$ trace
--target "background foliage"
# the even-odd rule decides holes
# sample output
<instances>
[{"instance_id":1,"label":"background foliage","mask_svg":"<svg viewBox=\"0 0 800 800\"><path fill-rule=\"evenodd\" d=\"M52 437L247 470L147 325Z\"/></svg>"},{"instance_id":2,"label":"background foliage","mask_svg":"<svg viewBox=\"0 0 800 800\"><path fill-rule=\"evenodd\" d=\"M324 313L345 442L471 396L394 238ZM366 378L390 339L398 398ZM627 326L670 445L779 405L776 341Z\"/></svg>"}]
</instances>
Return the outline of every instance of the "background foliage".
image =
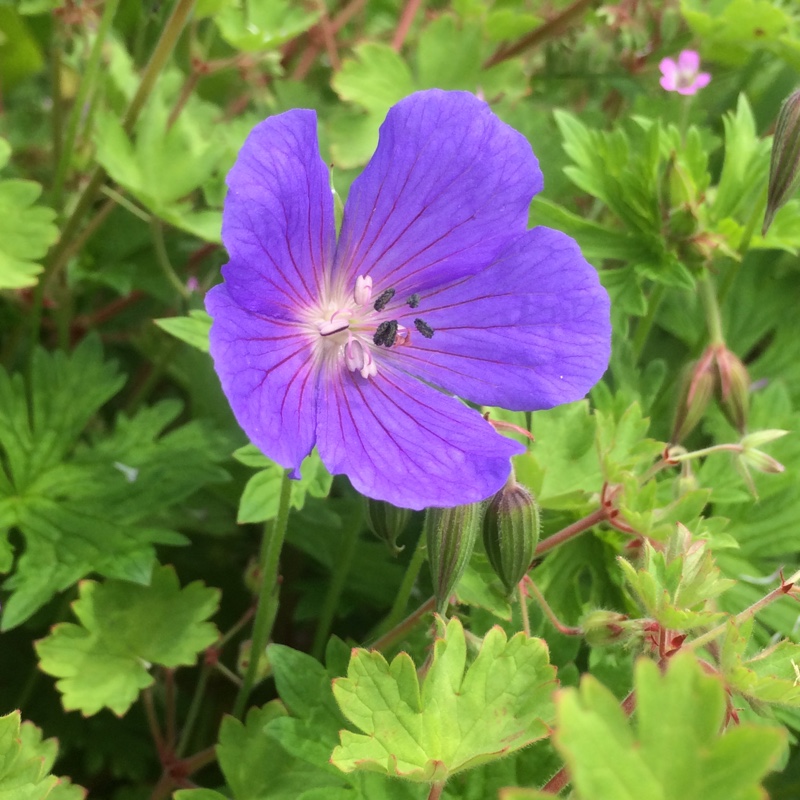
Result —
<instances>
[{"instance_id":1,"label":"background foliage","mask_svg":"<svg viewBox=\"0 0 800 800\"><path fill-rule=\"evenodd\" d=\"M0 572L4 574L0 643L0 789L2 797L215 800L326 800L572 796L581 800L796 797L800 780L800 656L796 581L800 546L800 358L795 316L800 297L800 201L789 199L763 233L773 122L800 75L800 12L790 0L639 1L441 0L0 0ZM552 225L576 237L611 295L614 337L610 370L587 400L535 414L490 412L536 436L514 465L518 479L538 497L542 528L533 569L510 598L478 543L445 618L432 616L438 572L429 570L422 514L411 514L394 548L369 532L361 498L312 454L296 483L247 442L228 409L209 360L204 294L219 278L224 177L249 129L266 116L299 106L317 109L323 153L341 198L374 150L379 124L393 102L428 86L476 92L531 141L545 174L545 191L531 206L531 224ZM686 48L698 49L713 82L693 98L660 89L658 63ZM285 527L286 545L269 550Z\"/></svg>"}]
</instances>

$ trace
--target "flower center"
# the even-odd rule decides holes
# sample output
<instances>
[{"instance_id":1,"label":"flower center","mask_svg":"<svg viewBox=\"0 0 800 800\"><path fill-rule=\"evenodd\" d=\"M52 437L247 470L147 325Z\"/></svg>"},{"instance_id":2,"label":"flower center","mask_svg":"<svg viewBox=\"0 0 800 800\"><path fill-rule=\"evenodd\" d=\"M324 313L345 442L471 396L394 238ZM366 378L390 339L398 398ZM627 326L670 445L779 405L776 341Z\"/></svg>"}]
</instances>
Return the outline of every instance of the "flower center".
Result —
<instances>
[{"instance_id":1,"label":"flower center","mask_svg":"<svg viewBox=\"0 0 800 800\"><path fill-rule=\"evenodd\" d=\"M334 299L322 305L310 315L311 328L315 333L315 349L319 356L330 362L342 362L352 372L358 372L365 379L374 377L377 373L377 356L381 349L410 344L412 332L399 321L405 311L400 305L391 311L387 308L397 294L395 288L387 288L373 299L373 282L371 276L358 276L352 295ZM420 335L428 339L433 336L434 330L420 318L416 318L413 323ZM413 294L404 301L410 310L418 307L421 296Z\"/></svg>"}]
</instances>

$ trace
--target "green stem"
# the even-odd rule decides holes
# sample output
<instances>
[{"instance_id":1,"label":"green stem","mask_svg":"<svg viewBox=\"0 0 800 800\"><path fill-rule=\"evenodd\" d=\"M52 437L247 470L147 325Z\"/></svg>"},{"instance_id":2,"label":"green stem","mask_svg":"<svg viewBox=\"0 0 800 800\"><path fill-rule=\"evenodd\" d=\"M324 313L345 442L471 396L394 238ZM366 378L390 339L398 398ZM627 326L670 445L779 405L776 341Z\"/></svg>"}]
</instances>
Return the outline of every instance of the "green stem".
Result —
<instances>
[{"instance_id":1,"label":"green stem","mask_svg":"<svg viewBox=\"0 0 800 800\"><path fill-rule=\"evenodd\" d=\"M403 618L418 576L426 557L426 537L422 534L418 540L413 554L391 608L385 619L369 637L371 639L381 635L399 623Z\"/></svg>"},{"instance_id":2,"label":"green stem","mask_svg":"<svg viewBox=\"0 0 800 800\"><path fill-rule=\"evenodd\" d=\"M524 578L517 586L517 592L520 605L520 612L522 624L522 629L526 636L531 637L531 632L526 593L523 586L524 582Z\"/></svg>"},{"instance_id":3,"label":"green stem","mask_svg":"<svg viewBox=\"0 0 800 800\"><path fill-rule=\"evenodd\" d=\"M707 273L699 280L698 285L701 299L705 310L708 327L710 344L713 345L724 344L724 338L722 330L722 326L721 315L716 293L716 288L710 275Z\"/></svg>"},{"instance_id":4,"label":"green stem","mask_svg":"<svg viewBox=\"0 0 800 800\"><path fill-rule=\"evenodd\" d=\"M653 326L657 312L664 296L666 288L664 284L658 284L653 289L648 300L648 307L646 315L637 325L633 341L633 347L634 363L638 362Z\"/></svg>"},{"instance_id":5,"label":"green stem","mask_svg":"<svg viewBox=\"0 0 800 800\"><path fill-rule=\"evenodd\" d=\"M380 651L384 650L403 638L405 635L417 625L424 615L435 610L436 604L436 597L431 597L391 630L373 641L368 647L372 650Z\"/></svg>"},{"instance_id":6,"label":"green stem","mask_svg":"<svg viewBox=\"0 0 800 800\"><path fill-rule=\"evenodd\" d=\"M201 669L188 711L181 732L180 738L175 753L176 757L181 758L187 747L194 729L195 724L205 696L205 692L211 671L211 667L205 662Z\"/></svg>"},{"instance_id":7,"label":"green stem","mask_svg":"<svg viewBox=\"0 0 800 800\"><path fill-rule=\"evenodd\" d=\"M722 278L719 293L720 302L726 298L737 277L745 256L749 250L751 241L759 223L763 219L767 200L767 187L764 187L752 209L750 215L747 219L737 251L740 259L733 259Z\"/></svg>"},{"instance_id":8,"label":"green stem","mask_svg":"<svg viewBox=\"0 0 800 800\"><path fill-rule=\"evenodd\" d=\"M233 716L241 720L248 699L255 683L258 666L270 636L277 611L278 599L278 573L279 559L286 533L290 509L291 483L288 472L284 472L282 483L277 517L265 526L259 560L261 583L253 629L251 655L241 688L234 703Z\"/></svg>"},{"instance_id":9,"label":"green stem","mask_svg":"<svg viewBox=\"0 0 800 800\"><path fill-rule=\"evenodd\" d=\"M155 251L158 262L164 274L170 283L177 292L184 300L188 299L190 293L186 286L178 276L173 267L169 258L165 243L163 232L163 224L158 218L154 216L150 218L150 228Z\"/></svg>"},{"instance_id":10,"label":"green stem","mask_svg":"<svg viewBox=\"0 0 800 800\"><path fill-rule=\"evenodd\" d=\"M146 67L137 91L124 116L122 123L125 131L130 133L163 68L171 54L196 0L178 0ZM83 218L93 204L106 176L104 169L98 165L92 172L90 178L69 218L65 224L58 242L51 252L38 288L43 288L53 275L62 269L68 259L69 245L77 233Z\"/></svg>"},{"instance_id":11,"label":"green stem","mask_svg":"<svg viewBox=\"0 0 800 800\"><path fill-rule=\"evenodd\" d=\"M51 82L52 110L51 118L52 122L52 137L53 159L57 164L63 157L63 104L61 92L62 76L63 28L56 17L52 37L51 68L50 76Z\"/></svg>"},{"instance_id":12,"label":"green stem","mask_svg":"<svg viewBox=\"0 0 800 800\"><path fill-rule=\"evenodd\" d=\"M360 534L360 524L350 526L343 533L343 541L339 541L339 555L334 566L332 576L323 603L322 609L315 633L311 654L321 661L340 600L347 581Z\"/></svg>"},{"instance_id":13,"label":"green stem","mask_svg":"<svg viewBox=\"0 0 800 800\"><path fill-rule=\"evenodd\" d=\"M74 148L80 121L88 98L96 83L100 70L101 57L106 38L119 4L119 0L107 0L103 8L103 12L89 56L83 67L78 88L70 113L62 149L58 158L53 188L53 204L58 211L62 208L64 184Z\"/></svg>"}]
</instances>

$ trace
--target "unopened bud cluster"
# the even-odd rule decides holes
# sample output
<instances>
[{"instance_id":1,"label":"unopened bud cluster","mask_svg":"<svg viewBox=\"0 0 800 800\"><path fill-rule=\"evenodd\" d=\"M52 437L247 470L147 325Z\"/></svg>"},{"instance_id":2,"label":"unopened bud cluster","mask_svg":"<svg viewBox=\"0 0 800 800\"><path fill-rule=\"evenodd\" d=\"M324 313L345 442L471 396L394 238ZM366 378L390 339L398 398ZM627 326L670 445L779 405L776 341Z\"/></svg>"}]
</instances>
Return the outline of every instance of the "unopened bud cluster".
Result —
<instances>
[{"instance_id":1,"label":"unopened bud cluster","mask_svg":"<svg viewBox=\"0 0 800 800\"><path fill-rule=\"evenodd\" d=\"M698 360L690 364L684 377L672 437L672 442L680 442L691 432L701 419L712 397L716 394L723 411L731 423L742 433L746 430L749 407L749 393L750 379L746 368L742 361L722 343L710 345Z\"/></svg>"}]
</instances>

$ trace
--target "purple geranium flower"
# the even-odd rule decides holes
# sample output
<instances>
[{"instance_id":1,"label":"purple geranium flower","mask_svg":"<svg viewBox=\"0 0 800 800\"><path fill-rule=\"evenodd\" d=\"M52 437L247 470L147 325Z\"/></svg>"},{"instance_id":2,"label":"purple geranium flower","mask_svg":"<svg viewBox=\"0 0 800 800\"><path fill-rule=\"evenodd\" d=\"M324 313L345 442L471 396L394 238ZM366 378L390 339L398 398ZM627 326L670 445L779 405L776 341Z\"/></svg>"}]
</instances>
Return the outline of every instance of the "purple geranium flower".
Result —
<instances>
[{"instance_id":1,"label":"purple geranium flower","mask_svg":"<svg viewBox=\"0 0 800 800\"><path fill-rule=\"evenodd\" d=\"M583 397L606 369L610 345L609 300L595 273L570 237L545 227L526 230L530 200L542 187L541 171L526 139L496 117L485 103L468 93L431 90L412 95L391 108L381 129L377 151L350 191L337 244L329 173L319 154L314 111L297 109L267 119L252 130L229 174L222 235L231 260L223 269L225 282L208 292L207 307L213 318L211 352L226 395L242 428L267 456L295 472L315 445L330 473L345 474L362 494L404 507L450 506L482 500L499 489L510 474L509 457L524 450L517 442L500 436L482 416L455 397L514 410L542 409Z\"/></svg>"},{"instance_id":2,"label":"purple geranium flower","mask_svg":"<svg viewBox=\"0 0 800 800\"><path fill-rule=\"evenodd\" d=\"M685 50L679 54L677 62L670 58L663 58L658 67L662 74L660 81L661 87L668 91L675 91L683 95L692 95L710 83L711 75L705 72L699 72L700 62L699 54L695 51Z\"/></svg>"}]
</instances>

